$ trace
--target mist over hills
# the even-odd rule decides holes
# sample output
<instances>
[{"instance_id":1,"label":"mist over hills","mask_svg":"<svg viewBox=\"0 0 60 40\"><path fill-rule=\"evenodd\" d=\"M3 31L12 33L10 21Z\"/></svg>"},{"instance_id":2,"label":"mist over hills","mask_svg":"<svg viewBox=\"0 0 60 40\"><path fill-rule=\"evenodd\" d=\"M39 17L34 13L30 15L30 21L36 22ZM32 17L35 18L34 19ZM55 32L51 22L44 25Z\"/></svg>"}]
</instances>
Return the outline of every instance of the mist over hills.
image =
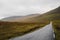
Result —
<instances>
[{"instance_id":1,"label":"mist over hills","mask_svg":"<svg viewBox=\"0 0 60 40\"><path fill-rule=\"evenodd\" d=\"M3 21L15 22L19 22L23 20L24 20L35 17L41 14L29 14L31 15L21 16L12 16L1 19Z\"/></svg>"}]
</instances>

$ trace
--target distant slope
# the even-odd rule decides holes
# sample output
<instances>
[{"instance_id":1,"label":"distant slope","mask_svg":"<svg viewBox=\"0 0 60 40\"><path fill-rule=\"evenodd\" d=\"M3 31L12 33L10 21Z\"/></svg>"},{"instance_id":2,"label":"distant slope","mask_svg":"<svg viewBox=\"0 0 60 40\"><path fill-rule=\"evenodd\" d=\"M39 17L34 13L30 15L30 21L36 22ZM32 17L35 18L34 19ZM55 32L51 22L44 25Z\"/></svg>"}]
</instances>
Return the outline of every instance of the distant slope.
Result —
<instances>
[{"instance_id":1,"label":"distant slope","mask_svg":"<svg viewBox=\"0 0 60 40\"><path fill-rule=\"evenodd\" d=\"M21 16L10 16L12 17L7 17L2 19L2 21L10 21L23 17Z\"/></svg>"},{"instance_id":2,"label":"distant slope","mask_svg":"<svg viewBox=\"0 0 60 40\"><path fill-rule=\"evenodd\" d=\"M17 22L26 21L24 20L29 19L37 16L41 14L30 14L32 15L22 16L14 16L3 18L2 21L14 22Z\"/></svg>"}]
</instances>

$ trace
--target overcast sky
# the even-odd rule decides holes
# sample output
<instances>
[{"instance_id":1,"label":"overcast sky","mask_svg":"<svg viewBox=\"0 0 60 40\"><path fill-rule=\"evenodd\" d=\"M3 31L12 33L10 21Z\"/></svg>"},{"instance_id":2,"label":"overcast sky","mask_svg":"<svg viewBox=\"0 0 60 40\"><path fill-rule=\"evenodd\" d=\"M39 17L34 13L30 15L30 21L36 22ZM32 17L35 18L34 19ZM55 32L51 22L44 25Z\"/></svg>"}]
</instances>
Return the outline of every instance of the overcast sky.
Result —
<instances>
[{"instance_id":1,"label":"overcast sky","mask_svg":"<svg viewBox=\"0 0 60 40\"><path fill-rule=\"evenodd\" d=\"M9 16L20 15L25 15L37 13L41 13L41 14L48 11L53 9L59 6L60 4L60 0L0 0L0 18Z\"/></svg>"}]
</instances>

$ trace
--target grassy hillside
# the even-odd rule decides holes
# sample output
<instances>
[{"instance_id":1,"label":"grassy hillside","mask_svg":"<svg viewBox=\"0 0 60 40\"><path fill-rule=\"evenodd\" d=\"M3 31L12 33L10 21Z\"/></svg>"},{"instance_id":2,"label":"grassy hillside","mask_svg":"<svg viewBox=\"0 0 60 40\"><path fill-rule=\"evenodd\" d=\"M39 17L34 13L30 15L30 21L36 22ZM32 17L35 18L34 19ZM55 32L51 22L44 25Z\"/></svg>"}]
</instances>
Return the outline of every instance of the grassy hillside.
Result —
<instances>
[{"instance_id":1,"label":"grassy hillside","mask_svg":"<svg viewBox=\"0 0 60 40\"><path fill-rule=\"evenodd\" d=\"M44 23L25 23L13 22L0 22L0 40L7 40L14 37L19 36L21 36L25 34L33 31L42 27L47 24L48 24L48 22Z\"/></svg>"}]
</instances>

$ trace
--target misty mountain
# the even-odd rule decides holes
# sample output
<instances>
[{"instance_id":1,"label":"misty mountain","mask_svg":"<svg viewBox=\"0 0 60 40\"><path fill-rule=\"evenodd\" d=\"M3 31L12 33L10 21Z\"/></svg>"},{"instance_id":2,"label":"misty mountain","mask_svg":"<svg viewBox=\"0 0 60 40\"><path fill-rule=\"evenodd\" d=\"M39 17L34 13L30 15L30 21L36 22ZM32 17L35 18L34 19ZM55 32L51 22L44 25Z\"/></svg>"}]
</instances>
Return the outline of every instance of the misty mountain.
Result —
<instances>
[{"instance_id":1,"label":"misty mountain","mask_svg":"<svg viewBox=\"0 0 60 40\"><path fill-rule=\"evenodd\" d=\"M7 17L2 19L2 21L14 22L18 22L22 20L24 20L35 17L41 14L30 14L32 15L20 16L13 16Z\"/></svg>"}]
</instances>

